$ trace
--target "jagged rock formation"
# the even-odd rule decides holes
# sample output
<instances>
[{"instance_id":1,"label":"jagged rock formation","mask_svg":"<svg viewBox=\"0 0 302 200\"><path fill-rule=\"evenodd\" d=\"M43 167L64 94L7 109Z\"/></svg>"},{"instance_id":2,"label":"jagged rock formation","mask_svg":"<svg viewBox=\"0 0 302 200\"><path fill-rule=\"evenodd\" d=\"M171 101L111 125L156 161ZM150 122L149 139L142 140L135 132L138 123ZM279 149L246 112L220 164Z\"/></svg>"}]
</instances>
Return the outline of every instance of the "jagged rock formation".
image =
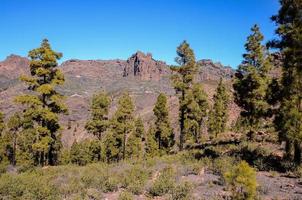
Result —
<instances>
[{"instance_id":1,"label":"jagged rock formation","mask_svg":"<svg viewBox=\"0 0 302 200\"><path fill-rule=\"evenodd\" d=\"M123 75L124 77L131 76L137 77L141 80L154 80L159 81L163 75L169 74L171 73L165 62L154 60L151 53L149 53L145 54L139 51L134 54L127 60L127 64L124 68Z\"/></svg>"}]
</instances>

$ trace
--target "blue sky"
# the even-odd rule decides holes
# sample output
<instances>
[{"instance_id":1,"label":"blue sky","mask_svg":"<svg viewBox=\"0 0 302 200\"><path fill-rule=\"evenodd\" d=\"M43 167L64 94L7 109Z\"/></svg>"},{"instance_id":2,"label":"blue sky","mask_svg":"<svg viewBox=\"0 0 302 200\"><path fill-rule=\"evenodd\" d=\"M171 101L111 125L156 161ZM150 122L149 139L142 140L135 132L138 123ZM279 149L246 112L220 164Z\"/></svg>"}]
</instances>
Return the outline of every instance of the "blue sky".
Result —
<instances>
[{"instance_id":1,"label":"blue sky","mask_svg":"<svg viewBox=\"0 0 302 200\"><path fill-rule=\"evenodd\" d=\"M215 61L220 61L225 65L230 65L235 68L241 62L244 51L243 46L250 31L250 27L255 23L259 24L266 40L274 38L275 25L270 21L270 16L277 13L279 6L278 0L143 0L106 0L19 0L0 0L0 60L13 53L26 57L28 51L38 46L43 38L48 38L53 48L63 53L62 61L73 58L84 59L109 59L118 58L125 59L138 50L152 53L154 58L165 61L170 64L174 63L176 47L185 39L190 43L195 52L197 59L209 58Z\"/></svg>"}]
</instances>

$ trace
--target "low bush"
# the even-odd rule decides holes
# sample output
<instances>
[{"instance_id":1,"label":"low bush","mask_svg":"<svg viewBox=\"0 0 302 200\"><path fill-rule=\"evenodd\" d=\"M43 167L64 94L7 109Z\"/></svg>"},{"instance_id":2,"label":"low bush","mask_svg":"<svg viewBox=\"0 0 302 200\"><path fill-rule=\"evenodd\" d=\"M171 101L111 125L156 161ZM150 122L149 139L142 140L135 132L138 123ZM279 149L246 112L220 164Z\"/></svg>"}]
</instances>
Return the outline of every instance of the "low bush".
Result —
<instances>
[{"instance_id":1,"label":"low bush","mask_svg":"<svg viewBox=\"0 0 302 200\"><path fill-rule=\"evenodd\" d=\"M118 199L119 200L133 200L134 198L132 193L131 195L131 193L127 191L123 191L119 194Z\"/></svg>"},{"instance_id":2,"label":"low bush","mask_svg":"<svg viewBox=\"0 0 302 200\"><path fill-rule=\"evenodd\" d=\"M224 176L225 179L227 184L227 188L231 191L232 199L237 200L255 200L256 198L257 189L256 172L253 168L248 165L245 161L241 161L241 162L230 170L225 173Z\"/></svg>"},{"instance_id":3,"label":"low bush","mask_svg":"<svg viewBox=\"0 0 302 200\"><path fill-rule=\"evenodd\" d=\"M191 183L187 182L183 182L181 183L172 189L171 194L171 200L192 200L192 198L193 198L191 194L193 187L193 185Z\"/></svg>"},{"instance_id":4,"label":"low bush","mask_svg":"<svg viewBox=\"0 0 302 200\"><path fill-rule=\"evenodd\" d=\"M175 171L172 167L168 166L162 170L157 178L156 178L151 187L149 190L149 193L153 196L161 196L168 193L174 188L175 180Z\"/></svg>"},{"instance_id":5,"label":"low bush","mask_svg":"<svg viewBox=\"0 0 302 200\"><path fill-rule=\"evenodd\" d=\"M147 180L148 180L149 174L148 170L139 165L136 165L131 168L132 169L126 170L122 174L121 180L122 184L122 187L126 188L131 192L134 194L141 194L143 190Z\"/></svg>"}]
</instances>

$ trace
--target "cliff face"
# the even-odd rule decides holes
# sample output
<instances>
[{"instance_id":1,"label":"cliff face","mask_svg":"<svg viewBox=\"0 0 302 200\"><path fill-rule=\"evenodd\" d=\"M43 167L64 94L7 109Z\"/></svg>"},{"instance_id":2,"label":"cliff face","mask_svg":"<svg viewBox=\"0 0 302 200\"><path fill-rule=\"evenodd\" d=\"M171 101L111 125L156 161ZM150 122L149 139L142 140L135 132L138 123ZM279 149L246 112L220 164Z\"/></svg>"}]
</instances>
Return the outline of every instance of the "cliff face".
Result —
<instances>
[{"instance_id":1,"label":"cliff face","mask_svg":"<svg viewBox=\"0 0 302 200\"><path fill-rule=\"evenodd\" d=\"M141 52L137 52L126 60L81 60L73 59L64 62L59 66L64 73L66 81L64 85L57 89L66 96L66 101L69 111L69 115L61 116L61 121L63 126L62 139L64 144L68 146L75 140L79 140L91 136L84 130L84 125L89 115L90 98L97 91L106 90L114 101L112 105L111 114L115 111L118 97L123 91L128 91L134 100L136 107L136 114L141 116L147 127L149 122L153 120L153 108L158 94L162 92L168 95L170 118L176 133L178 130L178 101L169 78L172 73L168 65L164 62L153 59L151 54L145 54ZM29 59L22 57L13 55L8 57L5 61L0 62L0 81L1 85L0 96L0 110L9 116L19 108L14 103L14 97L26 91L26 86L17 79L22 74L29 74ZM205 90L211 98L217 85L217 82L221 77L225 79L228 86L234 70L208 60L203 60L198 62L199 72L196 78L200 82L202 82ZM69 121L71 122L71 129L66 128ZM238 113L235 108L231 105L232 110Z\"/></svg>"},{"instance_id":2,"label":"cliff face","mask_svg":"<svg viewBox=\"0 0 302 200\"><path fill-rule=\"evenodd\" d=\"M163 75L166 75L171 73L171 72L165 62L155 60L152 58L152 54L149 53L145 54L139 51L134 54L127 60L127 64L124 68L123 75L124 77L133 76L145 81L150 80L152 80L159 81Z\"/></svg>"}]
</instances>

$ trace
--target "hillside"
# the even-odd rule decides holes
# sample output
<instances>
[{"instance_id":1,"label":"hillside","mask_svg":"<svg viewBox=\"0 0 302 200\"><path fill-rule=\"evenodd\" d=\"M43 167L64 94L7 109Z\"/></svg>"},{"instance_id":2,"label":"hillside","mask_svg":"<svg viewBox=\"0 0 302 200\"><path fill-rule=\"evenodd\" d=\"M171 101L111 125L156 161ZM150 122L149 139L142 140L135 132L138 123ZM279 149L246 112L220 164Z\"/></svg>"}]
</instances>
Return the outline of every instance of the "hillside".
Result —
<instances>
[{"instance_id":1,"label":"hillside","mask_svg":"<svg viewBox=\"0 0 302 200\"><path fill-rule=\"evenodd\" d=\"M103 90L107 91L114 100L118 96L124 91L129 91L135 101L136 109L136 113L142 117L146 123L153 119L153 106L159 93L164 91L169 97L170 115L176 133L178 128L176 125L177 121L177 110L178 102L169 78L172 73L167 64L162 61L155 60L150 53L146 54L142 52L138 51L126 60L114 59L116 60L82 60L74 59L63 62L60 66L64 73L66 81L63 87L59 88L62 93L67 96L66 103L69 109L69 115L62 116L62 122L64 126L63 135L62 139L65 145L70 146L76 138L77 141L89 136L83 128L86 120L89 115L89 101L91 97L95 92ZM4 61L0 62L0 95L1 99L0 104L0 109L9 116L13 111L17 109L13 102L14 97L19 94L24 92L26 88L17 78L22 74L29 74L28 68L29 62L28 58L12 55L7 57ZM199 72L196 79L204 84L204 88L211 98L218 81L222 76L229 83L234 73L231 67L224 66L220 63L215 63L210 60L207 59L198 61ZM232 112L231 121L238 115L238 109L234 104L229 107ZM67 128L67 123L71 123L71 128ZM117 102L113 102L113 110Z\"/></svg>"}]
</instances>

